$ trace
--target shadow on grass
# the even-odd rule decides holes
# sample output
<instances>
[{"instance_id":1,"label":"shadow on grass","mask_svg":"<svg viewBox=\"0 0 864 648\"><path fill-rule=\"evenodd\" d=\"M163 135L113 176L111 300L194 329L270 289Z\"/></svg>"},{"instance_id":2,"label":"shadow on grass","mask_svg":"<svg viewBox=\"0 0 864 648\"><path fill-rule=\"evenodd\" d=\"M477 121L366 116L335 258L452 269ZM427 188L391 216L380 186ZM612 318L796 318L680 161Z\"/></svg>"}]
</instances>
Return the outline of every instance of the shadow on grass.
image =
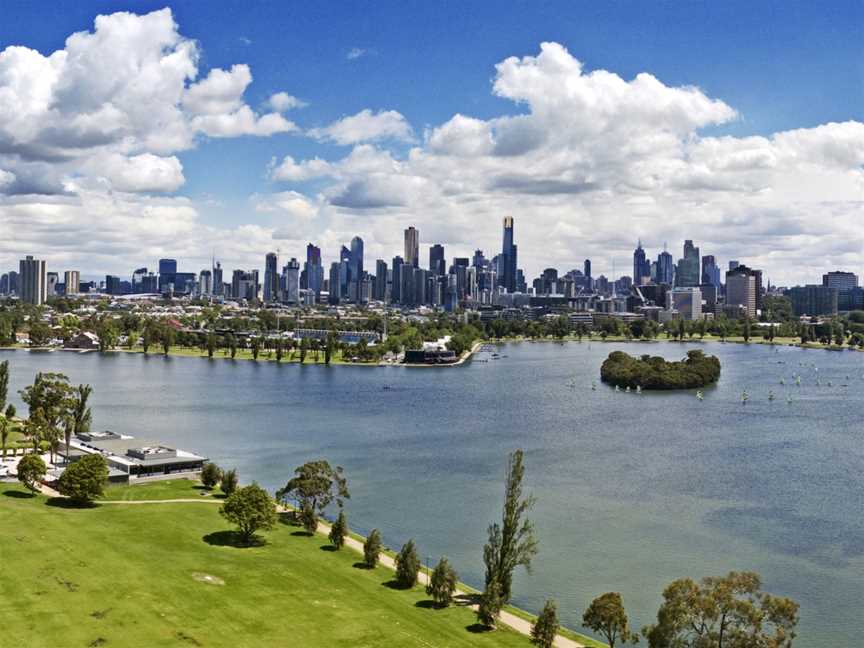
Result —
<instances>
[{"instance_id":1,"label":"shadow on grass","mask_svg":"<svg viewBox=\"0 0 864 648\"><path fill-rule=\"evenodd\" d=\"M466 626L466 630L472 633L484 633L492 631L494 629L481 623L476 623Z\"/></svg>"},{"instance_id":2,"label":"shadow on grass","mask_svg":"<svg viewBox=\"0 0 864 648\"><path fill-rule=\"evenodd\" d=\"M77 501L63 497L53 497L46 500L45 505L58 508L84 510L97 508L96 502L87 502Z\"/></svg>"},{"instance_id":3,"label":"shadow on grass","mask_svg":"<svg viewBox=\"0 0 864 648\"><path fill-rule=\"evenodd\" d=\"M460 606L469 606L479 604L481 600L482 596L481 594L465 593L467 594L461 594L454 596L453 601L454 604Z\"/></svg>"},{"instance_id":4,"label":"shadow on grass","mask_svg":"<svg viewBox=\"0 0 864 648\"><path fill-rule=\"evenodd\" d=\"M415 607L426 609L443 609L443 606L439 605L434 600L428 599L420 600L415 603Z\"/></svg>"},{"instance_id":5,"label":"shadow on grass","mask_svg":"<svg viewBox=\"0 0 864 648\"><path fill-rule=\"evenodd\" d=\"M295 531L291 533L291 536L298 537L312 537L315 535L314 534L304 530L300 530L302 531Z\"/></svg>"},{"instance_id":6,"label":"shadow on grass","mask_svg":"<svg viewBox=\"0 0 864 648\"><path fill-rule=\"evenodd\" d=\"M363 562L357 562L353 563L352 567L356 569L367 570L372 570L375 568Z\"/></svg>"},{"instance_id":7,"label":"shadow on grass","mask_svg":"<svg viewBox=\"0 0 864 648\"><path fill-rule=\"evenodd\" d=\"M238 548L260 547L267 543L262 537L256 535L249 540L245 539L238 531L224 530L215 532L203 536L201 540L212 546L228 546Z\"/></svg>"},{"instance_id":8,"label":"shadow on grass","mask_svg":"<svg viewBox=\"0 0 864 648\"><path fill-rule=\"evenodd\" d=\"M300 527L301 525L299 521L298 521L294 512L280 512L278 515L279 522L285 525L295 527Z\"/></svg>"},{"instance_id":9,"label":"shadow on grass","mask_svg":"<svg viewBox=\"0 0 864 648\"><path fill-rule=\"evenodd\" d=\"M329 552L333 552L338 551L336 547L332 545L322 545L318 548L322 551Z\"/></svg>"},{"instance_id":10,"label":"shadow on grass","mask_svg":"<svg viewBox=\"0 0 864 648\"><path fill-rule=\"evenodd\" d=\"M22 491L9 489L3 492L4 496L17 499L31 499L36 497L36 494L32 492L24 492Z\"/></svg>"},{"instance_id":11,"label":"shadow on grass","mask_svg":"<svg viewBox=\"0 0 864 648\"><path fill-rule=\"evenodd\" d=\"M413 588L409 587L406 587L393 578L392 580L386 581L382 583L382 586L395 590L409 590Z\"/></svg>"}]
</instances>

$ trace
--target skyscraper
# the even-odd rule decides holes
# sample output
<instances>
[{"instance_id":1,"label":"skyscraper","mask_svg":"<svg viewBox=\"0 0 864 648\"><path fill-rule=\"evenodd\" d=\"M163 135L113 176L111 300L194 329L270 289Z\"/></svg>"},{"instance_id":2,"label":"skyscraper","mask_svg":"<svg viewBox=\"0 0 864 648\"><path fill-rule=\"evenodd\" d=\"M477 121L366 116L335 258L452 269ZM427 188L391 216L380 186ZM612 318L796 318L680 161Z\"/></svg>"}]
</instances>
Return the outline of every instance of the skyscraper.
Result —
<instances>
[{"instance_id":1,"label":"skyscraper","mask_svg":"<svg viewBox=\"0 0 864 648\"><path fill-rule=\"evenodd\" d=\"M419 267L419 231L412 226L411 226L404 231L404 263L415 267Z\"/></svg>"},{"instance_id":2,"label":"skyscraper","mask_svg":"<svg viewBox=\"0 0 864 648\"><path fill-rule=\"evenodd\" d=\"M175 282L177 270L177 261L174 259L159 259L159 291L163 293L173 288Z\"/></svg>"},{"instance_id":3,"label":"skyscraper","mask_svg":"<svg viewBox=\"0 0 864 648\"><path fill-rule=\"evenodd\" d=\"M387 282L388 268L386 262L380 259L376 261L375 282L373 288L373 299L381 301L386 301L387 297Z\"/></svg>"},{"instance_id":4,"label":"skyscraper","mask_svg":"<svg viewBox=\"0 0 864 648\"><path fill-rule=\"evenodd\" d=\"M508 292L516 292L517 284L517 247L514 243L514 221L513 217L508 216L503 219L503 236L502 253L499 257L498 278L499 284Z\"/></svg>"},{"instance_id":5,"label":"skyscraper","mask_svg":"<svg viewBox=\"0 0 864 648\"><path fill-rule=\"evenodd\" d=\"M288 263L283 267L282 282L283 286L282 295L282 301L294 305L299 304L299 281L300 265L296 258L292 257Z\"/></svg>"},{"instance_id":6,"label":"skyscraper","mask_svg":"<svg viewBox=\"0 0 864 648\"><path fill-rule=\"evenodd\" d=\"M649 261L648 261L640 239L633 255L633 284L637 286L642 285L650 281L651 275L651 266Z\"/></svg>"},{"instance_id":7,"label":"skyscraper","mask_svg":"<svg viewBox=\"0 0 864 648\"><path fill-rule=\"evenodd\" d=\"M265 264L264 283L263 298L266 303L277 301L279 297L279 286L278 259L276 253L270 251L265 258Z\"/></svg>"},{"instance_id":8,"label":"skyscraper","mask_svg":"<svg viewBox=\"0 0 864 648\"><path fill-rule=\"evenodd\" d=\"M391 287L390 301L394 303L402 303L401 300L402 295L401 290L401 275L404 262L403 257L397 256L392 258Z\"/></svg>"},{"instance_id":9,"label":"skyscraper","mask_svg":"<svg viewBox=\"0 0 864 648\"><path fill-rule=\"evenodd\" d=\"M706 255L702 257L702 263L701 284L709 284L719 288L721 282L720 277L720 269L716 262L714 255Z\"/></svg>"},{"instance_id":10,"label":"skyscraper","mask_svg":"<svg viewBox=\"0 0 864 648\"><path fill-rule=\"evenodd\" d=\"M65 294L68 295L77 295L80 291L80 275L79 271L73 270L68 270L64 272Z\"/></svg>"},{"instance_id":11,"label":"skyscraper","mask_svg":"<svg viewBox=\"0 0 864 648\"><path fill-rule=\"evenodd\" d=\"M583 267L583 274L586 279L589 289L591 285L591 259L585 259Z\"/></svg>"},{"instance_id":12,"label":"skyscraper","mask_svg":"<svg viewBox=\"0 0 864 648\"><path fill-rule=\"evenodd\" d=\"M429 272L434 276L442 276L446 274L445 250L443 246L439 244L431 245L429 252Z\"/></svg>"},{"instance_id":13,"label":"skyscraper","mask_svg":"<svg viewBox=\"0 0 864 648\"><path fill-rule=\"evenodd\" d=\"M314 292L317 301L323 286L324 275L324 271L321 259L321 249L310 242L307 246L306 251L306 261L304 267L304 272L306 276L306 288Z\"/></svg>"},{"instance_id":14,"label":"skyscraper","mask_svg":"<svg viewBox=\"0 0 864 648\"><path fill-rule=\"evenodd\" d=\"M740 306L745 310L748 317L752 318L756 317L757 303L756 277L744 266L739 265L735 269L729 270L726 274L726 302L727 306Z\"/></svg>"},{"instance_id":15,"label":"skyscraper","mask_svg":"<svg viewBox=\"0 0 864 648\"><path fill-rule=\"evenodd\" d=\"M22 302L38 305L42 304L46 301L47 291L46 264L44 260L39 260L29 255L19 262L19 294Z\"/></svg>"},{"instance_id":16,"label":"skyscraper","mask_svg":"<svg viewBox=\"0 0 864 648\"><path fill-rule=\"evenodd\" d=\"M665 284L671 286L674 280L674 263L672 255L666 250L664 244L664 251L659 254L657 261L656 282L659 284Z\"/></svg>"},{"instance_id":17,"label":"skyscraper","mask_svg":"<svg viewBox=\"0 0 864 648\"><path fill-rule=\"evenodd\" d=\"M678 287L694 287L699 285L700 281L700 257L699 248L693 245L693 241L688 239L684 242L683 256L679 261L675 278L675 285Z\"/></svg>"},{"instance_id":18,"label":"skyscraper","mask_svg":"<svg viewBox=\"0 0 864 648\"><path fill-rule=\"evenodd\" d=\"M359 236L355 236L351 241L349 269L349 299L356 303L360 302L360 295L361 285L364 278L364 242Z\"/></svg>"},{"instance_id":19,"label":"skyscraper","mask_svg":"<svg viewBox=\"0 0 864 648\"><path fill-rule=\"evenodd\" d=\"M220 262L215 262L213 265L213 274L212 278L213 288L213 295L218 296L222 296L224 292L223 273Z\"/></svg>"}]
</instances>

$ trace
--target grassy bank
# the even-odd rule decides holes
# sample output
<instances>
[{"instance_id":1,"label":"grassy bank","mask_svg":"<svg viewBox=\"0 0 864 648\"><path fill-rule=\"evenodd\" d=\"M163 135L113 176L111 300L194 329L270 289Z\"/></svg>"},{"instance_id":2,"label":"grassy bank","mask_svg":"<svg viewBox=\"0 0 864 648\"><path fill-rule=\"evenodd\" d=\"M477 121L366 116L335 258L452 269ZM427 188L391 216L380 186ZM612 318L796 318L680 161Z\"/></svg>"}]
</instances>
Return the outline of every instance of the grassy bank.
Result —
<instances>
[{"instance_id":1,"label":"grassy bank","mask_svg":"<svg viewBox=\"0 0 864 648\"><path fill-rule=\"evenodd\" d=\"M528 639L512 631L472 632L475 614L461 605L442 610L430 608L425 594L418 588L406 591L391 589L392 572L383 568L368 570L355 568L357 553L326 551L323 537L306 537L294 527L281 524L267 536L266 546L237 549L215 505L174 503L139 506L103 505L88 509L66 508L41 496L27 497L19 486L2 484L0 488L0 528L15 530L0 536L4 578L0 580L0 626L7 644L35 648L59 646L307 646L530 646ZM143 494L154 486L136 486Z\"/></svg>"}]
</instances>

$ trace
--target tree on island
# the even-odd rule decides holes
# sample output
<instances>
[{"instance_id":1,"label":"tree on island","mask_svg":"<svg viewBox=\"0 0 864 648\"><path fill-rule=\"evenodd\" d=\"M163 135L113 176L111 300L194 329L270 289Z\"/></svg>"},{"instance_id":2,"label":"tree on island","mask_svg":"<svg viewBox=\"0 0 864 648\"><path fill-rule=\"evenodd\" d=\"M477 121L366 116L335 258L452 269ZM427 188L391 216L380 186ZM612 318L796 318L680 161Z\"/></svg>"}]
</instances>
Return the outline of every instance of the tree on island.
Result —
<instances>
[{"instance_id":1,"label":"tree on island","mask_svg":"<svg viewBox=\"0 0 864 648\"><path fill-rule=\"evenodd\" d=\"M501 589L496 577L487 582L484 591L481 596L476 613L478 622L488 628L495 628L497 620L504 605L504 602L501 596Z\"/></svg>"},{"instance_id":2,"label":"tree on island","mask_svg":"<svg viewBox=\"0 0 864 648\"><path fill-rule=\"evenodd\" d=\"M290 500L295 502L301 520L307 530L313 533L317 527L317 517L324 512L328 505L335 501L340 509L343 505L343 500L351 498L347 486L347 481L343 474L343 469L338 466L334 468L325 460L310 461L295 469L295 475L276 493L277 499L285 501Z\"/></svg>"},{"instance_id":3,"label":"tree on island","mask_svg":"<svg viewBox=\"0 0 864 648\"><path fill-rule=\"evenodd\" d=\"M215 463L209 462L202 467L201 478L202 485L209 490L212 490L221 481L222 475L221 469Z\"/></svg>"},{"instance_id":4,"label":"tree on island","mask_svg":"<svg viewBox=\"0 0 864 648\"><path fill-rule=\"evenodd\" d=\"M39 491L39 482L45 477L47 470L46 464L39 455L35 453L31 453L24 456L18 463L17 472L18 480L29 490L35 493Z\"/></svg>"},{"instance_id":5,"label":"tree on island","mask_svg":"<svg viewBox=\"0 0 864 648\"><path fill-rule=\"evenodd\" d=\"M604 637L610 648L615 648L616 643L638 642L638 634L630 631L628 618L625 611L620 593L614 592L608 592L594 599L584 613L582 622L584 626Z\"/></svg>"},{"instance_id":6,"label":"tree on island","mask_svg":"<svg viewBox=\"0 0 864 648\"><path fill-rule=\"evenodd\" d=\"M720 361L714 356L707 356L700 350L691 350L683 360L670 362L661 357L645 355L636 358L621 351L613 351L601 365L601 378L603 382L622 387L640 387L644 389L689 389L703 387L718 380L721 372Z\"/></svg>"},{"instance_id":7,"label":"tree on island","mask_svg":"<svg viewBox=\"0 0 864 648\"><path fill-rule=\"evenodd\" d=\"M80 504L86 504L103 495L104 487L107 482L109 472L107 462L101 454L88 454L67 467L59 478L57 491L68 497L73 501Z\"/></svg>"},{"instance_id":8,"label":"tree on island","mask_svg":"<svg viewBox=\"0 0 864 648\"><path fill-rule=\"evenodd\" d=\"M406 589L412 588L416 585L421 564L413 538L404 545L395 559L396 569L396 581L399 587Z\"/></svg>"},{"instance_id":9,"label":"tree on island","mask_svg":"<svg viewBox=\"0 0 864 648\"><path fill-rule=\"evenodd\" d=\"M251 545L254 541L256 532L262 530L271 530L277 522L277 511L275 502L264 489L254 483L234 491L221 506L219 512L225 519L238 527L238 531L245 545Z\"/></svg>"},{"instance_id":10,"label":"tree on island","mask_svg":"<svg viewBox=\"0 0 864 648\"><path fill-rule=\"evenodd\" d=\"M525 517L536 501L532 496L523 497L522 483L524 477L523 450L516 450L509 457L505 490L505 499L501 525L494 523L488 527L488 541L484 547L483 558L486 569L485 582L487 586L494 580L498 583L502 604L506 604L511 599L513 573L517 567L522 566L530 571L532 558L537 554L538 548L533 523Z\"/></svg>"},{"instance_id":11,"label":"tree on island","mask_svg":"<svg viewBox=\"0 0 864 648\"><path fill-rule=\"evenodd\" d=\"M367 537L363 547L364 559L364 564L369 568L375 568L379 560L380 554L382 547L382 540L380 532L378 529L373 529Z\"/></svg>"},{"instance_id":12,"label":"tree on island","mask_svg":"<svg viewBox=\"0 0 864 648\"><path fill-rule=\"evenodd\" d=\"M452 601L458 579L456 572L449 562L446 557L442 557L434 569L430 577L428 585L426 589L426 593L431 596L437 606L443 608L449 606Z\"/></svg>"},{"instance_id":13,"label":"tree on island","mask_svg":"<svg viewBox=\"0 0 864 648\"><path fill-rule=\"evenodd\" d=\"M225 495L230 497L237 489L239 481L236 469L231 469L222 473L220 481L220 488Z\"/></svg>"},{"instance_id":14,"label":"tree on island","mask_svg":"<svg viewBox=\"0 0 864 648\"><path fill-rule=\"evenodd\" d=\"M756 647L789 648L796 635L799 605L789 598L777 597L761 591L761 578L754 572L731 572L723 577L707 577L698 583L688 578L673 581L663 592L664 601L657 614L657 623L642 630L648 641L649 648L672 648L678 646L698 646L708 648L751 648Z\"/></svg>"},{"instance_id":15,"label":"tree on island","mask_svg":"<svg viewBox=\"0 0 864 648\"><path fill-rule=\"evenodd\" d=\"M344 511L340 510L339 514L336 520L332 525L328 537L330 541L337 550L341 549L345 542L345 539L349 532L347 520Z\"/></svg>"},{"instance_id":16,"label":"tree on island","mask_svg":"<svg viewBox=\"0 0 864 648\"><path fill-rule=\"evenodd\" d=\"M541 648L552 648L556 636L560 627L557 615L557 607L554 601L547 600L540 614L537 618L531 629L531 639L532 643Z\"/></svg>"}]
</instances>

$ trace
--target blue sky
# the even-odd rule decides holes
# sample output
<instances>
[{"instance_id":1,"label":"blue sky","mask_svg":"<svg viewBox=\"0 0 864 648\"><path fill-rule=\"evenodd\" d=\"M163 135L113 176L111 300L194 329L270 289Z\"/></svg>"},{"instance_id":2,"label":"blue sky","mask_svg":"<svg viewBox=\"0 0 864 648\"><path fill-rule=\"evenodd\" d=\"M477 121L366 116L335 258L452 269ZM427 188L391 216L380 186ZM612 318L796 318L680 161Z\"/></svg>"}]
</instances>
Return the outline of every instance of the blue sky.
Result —
<instances>
[{"instance_id":1,"label":"blue sky","mask_svg":"<svg viewBox=\"0 0 864 648\"><path fill-rule=\"evenodd\" d=\"M381 144L398 160L423 141L424 130L439 127L458 113L486 121L527 112L527 105L492 93L495 65L511 56L535 56L542 41L558 42L588 70L608 70L628 81L647 71L668 87L697 86L707 97L723 101L737 112L737 118L704 124L697 131L703 137L764 135L834 122L864 122L864 2L802 2L644 3L622 2L390 2L324 3L174 2L169 5L181 34L199 43L198 78L212 69L247 63L254 78L243 99L257 111L275 91L285 91L309 104L288 116L302 130L324 126L365 109L398 111L413 128L415 141ZM299 161L317 156L333 162L346 157L352 146L324 142L295 133L278 133L268 137L200 138L195 147L177 152L186 182L174 194L197 200L204 224L227 228L246 221L279 228L279 215L250 214L250 198L291 189L311 197L323 187L320 179L284 185L268 178L267 164L288 155ZM61 48L72 32L93 30L94 16L123 10L141 14L164 7L165 3L71 2L39 3L5 0L0 30L0 49L19 43L47 55Z\"/></svg>"}]
</instances>

